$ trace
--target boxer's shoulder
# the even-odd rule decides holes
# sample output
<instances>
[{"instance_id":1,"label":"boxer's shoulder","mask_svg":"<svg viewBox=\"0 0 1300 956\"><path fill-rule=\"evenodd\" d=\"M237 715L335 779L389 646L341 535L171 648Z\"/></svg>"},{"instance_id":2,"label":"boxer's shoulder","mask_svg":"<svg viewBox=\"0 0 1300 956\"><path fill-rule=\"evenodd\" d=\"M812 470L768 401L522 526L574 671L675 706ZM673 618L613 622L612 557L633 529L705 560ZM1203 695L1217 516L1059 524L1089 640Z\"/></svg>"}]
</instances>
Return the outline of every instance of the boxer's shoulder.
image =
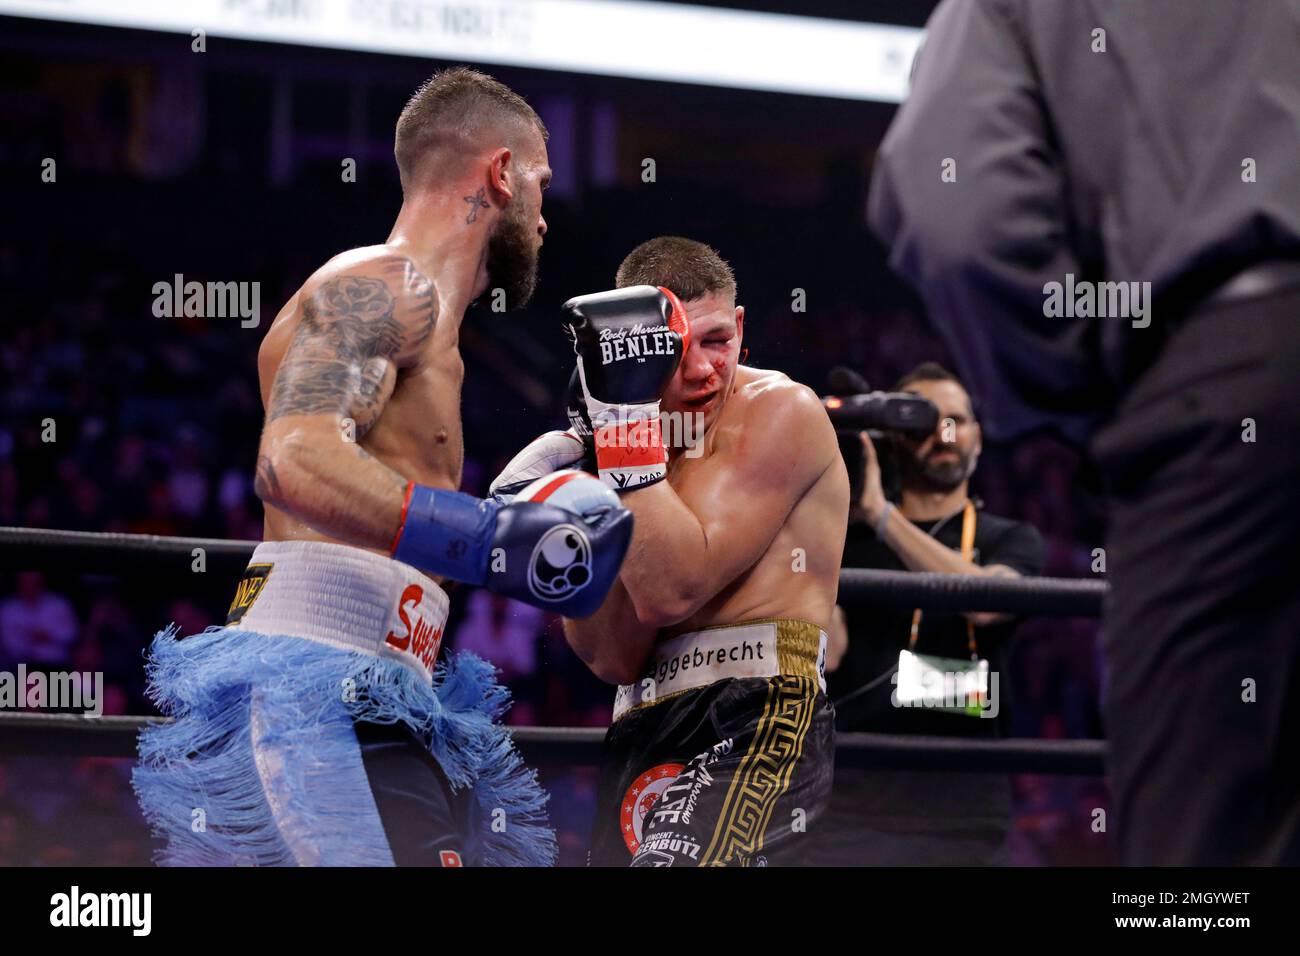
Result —
<instances>
[{"instance_id":1,"label":"boxer's shoulder","mask_svg":"<svg viewBox=\"0 0 1300 956\"><path fill-rule=\"evenodd\" d=\"M375 339L380 353L395 359L399 365L411 364L431 337L438 317L438 295L432 279L408 256L386 244L350 249L331 258L306 280L277 318L271 332L276 332L276 325L287 326L279 335L292 337L300 326L324 331L331 327L348 326L365 340Z\"/></svg>"},{"instance_id":2,"label":"boxer's shoulder","mask_svg":"<svg viewBox=\"0 0 1300 956\"><path fill-rule=\"evenodd\" d=\"M794 459L802 464L790 470L776 469L797 479L821 471L832 454L838 454L833 428L815 392L781 372L743 366L738 369L732 393L720 419L711 430L713 451L721 453L734 464L743 460L767 472L773 460Z\"/></svg>"},{"instance_id":3,"label":"boxer's shoulder","mask_svg":"<svg viewBox=\"0 0 1300 956\"><path fill-rule=\"evenodd\" d=\"M386 244L351 249L334 256L313 273L304 284L298 296L315 296L332 290L338 283L350 279L368 280L382 284L389 294L403 297L426 298L433 294L433 284L427 270L402 251Z\"/></svg>"},{"instance_id":4,"label":"boxer's shoulder","mask_svg":"<svg viewBox=\"0 0 1300 956\"><path fill-rule=\"evenodd\" d=\"M732 399L745 424L811 429L814 435L831 428L820 399L812 389L779 371L742 367L737 370L735 390Z\"/></svg>"}]
</instances>

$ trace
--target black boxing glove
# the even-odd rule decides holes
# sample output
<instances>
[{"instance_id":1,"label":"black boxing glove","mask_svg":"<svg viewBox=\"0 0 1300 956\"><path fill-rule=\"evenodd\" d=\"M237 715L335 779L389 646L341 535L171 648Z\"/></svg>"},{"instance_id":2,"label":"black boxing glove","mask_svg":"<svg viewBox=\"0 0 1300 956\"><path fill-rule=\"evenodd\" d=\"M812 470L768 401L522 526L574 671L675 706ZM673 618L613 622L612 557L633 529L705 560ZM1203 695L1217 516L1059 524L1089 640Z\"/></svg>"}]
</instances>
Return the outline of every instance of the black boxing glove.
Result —
<instances>
[{"instance_id":1,"label":"black boxing glove","mask_svg":"<svg viewBox=\"0 0 1300 956\"><path fill-rule=\"evenodd\" d=\"M587 411L578 371L575 367L569 382L566 404L566 416L569 423L569 431L581 441L583 446L583 453L580 463L573 466L594 475L598 475L596 456L594 431Z\"/></svg>"},{"instance_id":2,"label":"black boxing glove","mask_svg":"<svg viewBox=\"0 0 1300 956\"><path fill-rule=\"evenodd\" d=\"M593 430L599 476L614 490L625 491L657 482L666 476L667 457L660 430L659 401L690 343L685 309L672 291L644 285L572 298L563 305L564 325L574 345L581 398Z\"/></svg>"}]
</instances>

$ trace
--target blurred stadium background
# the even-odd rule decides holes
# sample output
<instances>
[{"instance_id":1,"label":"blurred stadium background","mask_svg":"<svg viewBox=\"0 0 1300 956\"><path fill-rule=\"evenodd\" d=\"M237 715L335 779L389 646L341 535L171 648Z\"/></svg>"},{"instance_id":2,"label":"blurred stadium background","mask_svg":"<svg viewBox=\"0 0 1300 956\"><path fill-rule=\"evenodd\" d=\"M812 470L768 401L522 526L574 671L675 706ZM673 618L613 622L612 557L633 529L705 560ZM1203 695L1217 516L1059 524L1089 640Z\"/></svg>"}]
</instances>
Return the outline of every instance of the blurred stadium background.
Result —
<instances>
[{"instance_id":1,"label":"blurred stadium background","mask_svg":"<svg viewBox=\"0 0 1300 956\"><path fill-rule=\"evenodd\" d=\"M881 247L864 228L864 201L874 151L905 88L906 70L933 2L644 3L222 0L188 3L0 2L0 198L5 226L0 237L0 525L258 539L262 523L250 482L260 421L254 358L265 326L304 277L338 250L383 240L401 200L390 144L396 114L414 87L438 67L463 62L486 69L530 99L548 125L554 180L543 210L549 224L538 294L525 314L473 313L464 330L465 491L478 492L522 443L558 423L571 360L554 317L565 298L610 286L617 263L634 244L660 233L682 234L713 244L736 268L752 364L777 368L822 390L831 365L850 364L880 388L923 359L952 360L912 294L889 273ZM130 579L0 572L0 670L23 662L105 672L107 713L152 713L143 693L142 650L150 634L170 620L193 632L223 619L232 582ZM127 761L0 757L0 865L147 864L151 847L127 783ZM568 651L555 619L481 591L456 600L450 641L494 660L516 697L508 721L522 725L605 726L613 695ZM1084 576L1105 528L1078 453L1048 434L987 441L974 488L992 511L1034 523L1049 544L1045 575ZM1013 734L1047 738L1099 738L1096 621L1061 619L1024 622L1012 658ZM1011 861L1028 865L1108 862L1078 809L1108 805L1102 780L1018 776ZM154 283L185 280L260 282L262 326L243 329L238 319L158 319L151 313ZM543 767L567 864L582 862L595 786L594 768ZM807 312L791 312L793 289L806 290ZM658 42L690 55L644 56ZM56 182L41 181L44 159L56 159ZM355 182L343 181L342 159L356 159ZM57 441L42 441L44 420L56 421ZM655 182L643 182L644 158L655 159ZM46 622L33 644L30 617Z\"/></svg>"}]
</instances>

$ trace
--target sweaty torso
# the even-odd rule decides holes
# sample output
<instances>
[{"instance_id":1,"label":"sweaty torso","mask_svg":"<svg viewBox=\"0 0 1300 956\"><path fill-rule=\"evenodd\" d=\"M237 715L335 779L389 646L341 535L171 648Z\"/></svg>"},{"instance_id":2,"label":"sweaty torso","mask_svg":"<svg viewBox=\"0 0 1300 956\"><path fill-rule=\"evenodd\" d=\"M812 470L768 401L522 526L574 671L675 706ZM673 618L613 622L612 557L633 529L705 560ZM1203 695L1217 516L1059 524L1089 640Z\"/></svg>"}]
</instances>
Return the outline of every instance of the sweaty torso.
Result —
<instances>
[{"instance_id":1,"label":"sweaty torso","mask_svg":"<svg viewBox=\"0 0 1300 956\"><path fill-rule=\"evenodd\" d=\"M414 366L398 369L392 394L375 421L351 427L345 422L340 431L340 441L353 439L364 451L408 479L434 487L457 491L460 485L464 458L460 406L463 365L456 338L459 323L442 316ZM263 407L267 407L275 377L283 358L302 321L304 305L324 282L347 274L348 263L388 252L383 246L353 250L335 257L304 283L278 314L260 346L258 361L259 381ZM264 541L293 540L336 541L269 504L265 509Z\"/></svg>"},{"instance_id":2,"label":"sweaty torso","mask_svg":"<svg viewBox=\"0 0 1300 956\"><path fill-rule=\"evenodd\" d=\"M761 557L689 618L659 632L658 641L705 627L772 618L805 620L827 629L835 602L846 526L847 476L837 453L797 501ZM750 412L755 389L776 373L740 366L733 393L703 439L703 453L693 459L678 451L669 464L667 481L689 507L704 477L725 464L718 452L737 440L743 428L763 427ZM752 514L754 521L780 520L779 516ZM733 493L744 496L745 489L738 484ZM804 436L792 435L790 441L804 442Z\"/></svg>"}]
</instances>

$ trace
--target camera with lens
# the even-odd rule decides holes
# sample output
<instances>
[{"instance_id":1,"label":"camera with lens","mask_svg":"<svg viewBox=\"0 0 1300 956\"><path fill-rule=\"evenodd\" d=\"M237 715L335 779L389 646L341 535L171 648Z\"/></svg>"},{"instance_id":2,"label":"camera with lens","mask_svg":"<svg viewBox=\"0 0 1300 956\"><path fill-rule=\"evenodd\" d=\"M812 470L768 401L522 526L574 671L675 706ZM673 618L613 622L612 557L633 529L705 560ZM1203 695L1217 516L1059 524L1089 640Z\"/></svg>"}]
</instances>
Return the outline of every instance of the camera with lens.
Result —
<instances>
[{"instance_id":1,"label":"camera with lens","mask_svg":"<svg viewBox=\"0 0 1300 956\"><path fill-rule=\"evenodd\" d=\"M939 409L929 400L913 393L874 391L860 374L841 365L831 370L828 383L831 394L821 399L837 434L841 453L849 473L851 501L857 501L862 494L864 456L859 432L867 431L876 448L885 495L891 500L898 500L899 474L895 438L907 436L920 440L933 431L939 420Z\"/></svg>"}]
</instances>

